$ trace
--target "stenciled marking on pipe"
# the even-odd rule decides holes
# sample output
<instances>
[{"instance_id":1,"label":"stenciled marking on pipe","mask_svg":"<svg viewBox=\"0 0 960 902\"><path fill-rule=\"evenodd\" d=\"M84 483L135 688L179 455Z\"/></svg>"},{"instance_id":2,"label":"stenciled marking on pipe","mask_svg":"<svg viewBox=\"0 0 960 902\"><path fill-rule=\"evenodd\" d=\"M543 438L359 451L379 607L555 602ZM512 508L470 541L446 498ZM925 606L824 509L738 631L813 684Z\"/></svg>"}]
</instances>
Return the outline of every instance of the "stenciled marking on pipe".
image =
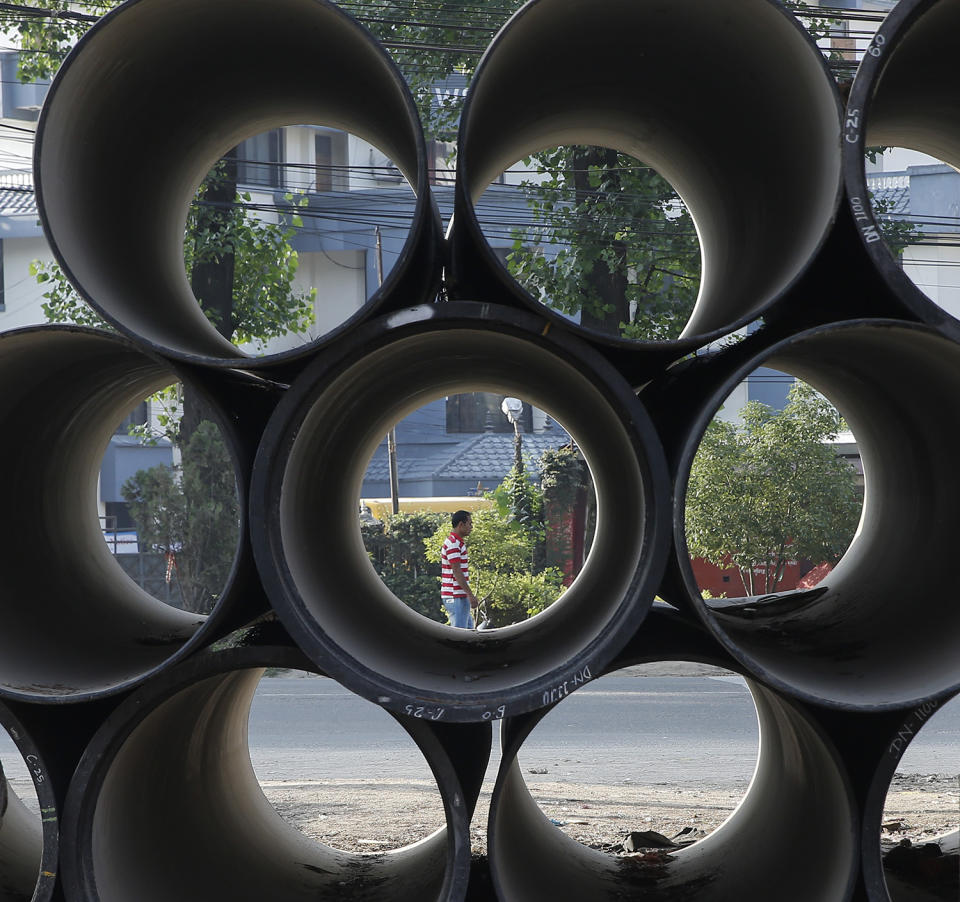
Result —
<instances>
[{"instance_id":1,"label":"stenciled marking on pipe","mask_svg":"<svg viewBox=\"0 0 960 902\"><path fill-rule=\"evenodd\" d=\"M500 720L506 715L506 705L500 705L494 711L488 710L484 711L481 716L484 721L495 720Z\"/></svg>"},{"instance_id":2,"label":"stenciled marking on pipe","mask_svg":"<svg viewBox=\"0 0 960 902\"><path fill-rule=\"evenodd\" d=\"M929 701L921 705L912 712L910 717L904 725L899 729L897 734L888 747L888 755L899 757L903 750L919 729L939 707L940 703L936 701Z\"/></svg>"},{"instance_id":3,"label":"stenciled marking on pipe","mask_svg":"<svg viewBox=\"0 0 960 902\"><path fill-rule=\"evenodd\" d=\"M591 679L592 675L589 665L585 665L584 667L577 671L569 678L558 684L550 690L544 690L542 698L543 706L552 703L566 696L578 686L583 684Z\"/></svg>"},{"instance_id":4,"label":"stenciled marking on pipe","mask_svg":"<svg viewBox=\"0 0 960 902\"><path fill-rule=\"evenodd\" d=\"M51 807L47 808L41 808L40 810L42 817L42 823L50 823L59 821L56 813L56 809Z\"/></svg>"},{"instance_id":5,"label":"stenciled marking on pipe","mask_svg":"<svg viewBox=\"0 0 960 902\"><path fill-rule=\"evenodd\" d=\"M867 48L866 53L871 56L876 58L881 56L885 49L886 41L886 37L881 33L877 33Z\"/></svg>"},{"instance_id":6,"label":"stenciled marking on pipe","mask_svg":"<svg viewBox=\"0 0 960 902\"><path fill-rule=\"evenodd\" d=\"M440 720L443 716L446 710L442 707L432 708L425 706L406 705L404 710L409 715L416 718L422 719L426 718L435 721Z\"/></svg>"},{"instance_id":7,"label":"stenciled marking on pipe","mask_svg":"<svg viewBox=\"0 0 960 902\"><path fill-rule=\"evenodd\" d=\"M38 784L45 782L45 777L37 755L29 754L24 759L30 771L35 783Z\"/></svg>"},{"instance_id":8,"label":"stenciled marking on pipe","mask_svg":"<svg viewBox=\"0 0 960 902\"><path fill-rule=\"evenodd\" d=\"M860 220L870 222L870 217L863 201L860 197L851 196L850 201L855 220L858 220L858 226L866 242L870 243L881 240L881 236L876 226L872 223L865 225L859 225Z\"/></svg>"},{"instance_id":9,"label":"stenciled marking on pipe","mask_svg":"<svg viewBox=\"0 0 960 902\"><path fill-rule=\"evenodd\" d=\"M844 126L845 132L845 139L848 143L855 144L858 142L860 136L861 118L861 111L858 109L850 109L847 113Z\"/></svg>"}]
</instances>

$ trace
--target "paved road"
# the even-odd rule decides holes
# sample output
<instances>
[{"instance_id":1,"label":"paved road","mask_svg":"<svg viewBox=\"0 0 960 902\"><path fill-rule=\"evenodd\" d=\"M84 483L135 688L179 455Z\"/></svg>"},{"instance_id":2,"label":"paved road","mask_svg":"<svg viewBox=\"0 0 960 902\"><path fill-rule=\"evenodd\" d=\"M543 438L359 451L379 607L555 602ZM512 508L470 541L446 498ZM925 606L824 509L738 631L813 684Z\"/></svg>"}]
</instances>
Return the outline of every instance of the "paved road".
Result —
<instances>
[{"instance_id":1,"label":"paved road","mask_svg":"<svg viewBox=\"0 0 960 902\"><path fill-rule=\"evenodd\" d=\"M750 780L756 758L757 738L756 714L748 691L739 677L653 677L612 675L582 687L551 712L530 737L520 756L524 770L547 768L547 777L590 783L686 783L708 779L713 785L737 785ZM271 678L262 681L249 718L251 755L260 780L354 779L370 775L430 779L426 764L411 740L388 714L323 677ZM909 773L960 773L960 698L933 716L908 750L899 770ZM0 757L11 778L25 776L18 753L0 729ZM494 753L490 776L498 756Z\"/></svg>"},{"instance_id":2,"label":"paved road","mask_svg":"<svg viewBox=\"0 0 960 902\"><path fill-rule=\"evenodd\" d=\"M758 736L755 708L744 682L738 677L652 677L612 675L578 689L544 719L524 745L520 758L524 770L548 768L548 776L587 782L699 782L706 779L715 784L740 784L750 780L756 760ZM426 774L422 758L413 744L385 712L357 698L328 679L273 679L263 681L251 712L250 731L251 756L261 779L355 778L369 768L398 775L408 767ZM960 699L933 716L909 749L899 769L912 773L960 773ZM316 748L324 748L323 774L318 773Z\"/></svg>"}]
</instances>

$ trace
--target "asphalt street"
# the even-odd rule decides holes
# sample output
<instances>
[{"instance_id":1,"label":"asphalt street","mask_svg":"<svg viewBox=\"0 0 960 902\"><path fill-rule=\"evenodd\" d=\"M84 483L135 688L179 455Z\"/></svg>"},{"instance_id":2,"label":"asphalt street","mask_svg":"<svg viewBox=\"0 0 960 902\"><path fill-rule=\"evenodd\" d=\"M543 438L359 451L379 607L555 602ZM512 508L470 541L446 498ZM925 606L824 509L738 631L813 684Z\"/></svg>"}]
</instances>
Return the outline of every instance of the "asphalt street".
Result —
<instances>
[{"instance_id":1,"label":"asphalt street","mask_svg":"<svg viewBox=\"0 0 960 902\"><path fill-rule=\"evenodd\" d=\"M738 677L647 677L616 674L590 682L568 697L545 717L525 743L520 758L524 771L547 771L547 778L592 783L695 783L706 781L715 786L746 784L757 760L758 734L755 708L745 682ZM250 713L249 738L252 762L261 781L354 779L372 775L402 779L430 779L426 763L411 739L389 714L324 677L300 676L263 678ZM933 715L908 748L899 768L902 773L960 774L960 702L958 698ZM0 729L0 757L9 778L26 778L26 769L10 738ZM499 755L495 749L489 773L492 778Z\"/></svg>"}]
</instances>

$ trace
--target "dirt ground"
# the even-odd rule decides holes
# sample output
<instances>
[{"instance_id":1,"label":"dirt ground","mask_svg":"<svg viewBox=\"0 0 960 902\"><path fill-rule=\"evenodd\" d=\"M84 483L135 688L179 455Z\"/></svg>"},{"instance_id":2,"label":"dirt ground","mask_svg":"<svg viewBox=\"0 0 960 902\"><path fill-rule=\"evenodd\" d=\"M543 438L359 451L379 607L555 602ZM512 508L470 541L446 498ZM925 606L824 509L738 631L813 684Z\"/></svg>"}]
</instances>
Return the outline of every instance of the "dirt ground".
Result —
<instances>
[{"instance_id":1,"label":"dirt ground","mask_svg":"<svg viewBox=\"0 0 960 902\"><path fill-rule=\"evenodd\" d=\"M568 836L595 848L616 852L629 832L654 830L671 839L684 830L684 840L703 838L723 823L742 799L748 786L700 786L643 785L632 782L596 785L580 783L530 781L530 789L544 813ZM358 780L303 783L280 781L263 783L264 792L277 811L304 833L339 849L362 852L383 851L400 847L427 836L444 823L442 805L434 783L398 780ZM960 781L956 775L896 774L888 795L882 822L888 826L880 838L885 848L907 838L916 844L960 828ZM622 670L646 676L695 676L728 674L725 670L704 664L672 661L647 664ZM471 827L474 854L486 854L486 824L491 785L484 788Z\"/></svg>"},{"instance_id":2,"label":"dirt ground","mask_svg":"<svg viewBox=\"0 0 960 902\"><path fill-rule=\"evenodd\" d=\"M264 785L264 792L277 811L304 833L336 848L361 852L386 851L425 837L443 824L443 811L435 785L425 782L360 780L305 783L272 782ZM531 787L542 810L567 835L592 847L615 852L629 832L653 830L671 838L685 830L684 839L702 838L721 824L739 803L747 787L682 789L669 786L597 785L545 782ZM956 777L929 775L897 775L889 792L884 817L883 845L907 838L919 843L958 829L960 822L960 793ZM486 819L490 791L482 793L472 827L472 845L475 854L486 853Z\"/></svg>"}]
</instances>

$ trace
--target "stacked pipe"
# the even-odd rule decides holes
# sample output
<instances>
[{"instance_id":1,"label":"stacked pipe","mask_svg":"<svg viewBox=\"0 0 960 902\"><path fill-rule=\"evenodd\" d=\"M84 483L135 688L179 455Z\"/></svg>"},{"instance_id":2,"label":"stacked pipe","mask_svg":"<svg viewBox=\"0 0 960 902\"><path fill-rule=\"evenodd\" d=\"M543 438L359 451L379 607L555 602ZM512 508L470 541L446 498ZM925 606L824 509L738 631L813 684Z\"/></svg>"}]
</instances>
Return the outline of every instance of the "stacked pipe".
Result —
<instances>
[{"instance_id":1,"label":"stacked pipe","mask_svg":"<svg viewBox=\"0 0 960 902\"><path fill-rule=\"evenodd\" d=\"M350 899L419 900L675 899L888 900L879 848L883 799L910 736L960 689L960 612L952 600L951 549L960 524L955 456L960 418L960 326L917 291L885 248L867 199L863 153L872 144L908 145L960 166L957 70L949 50L960 23L956 0L902 0L874 37L844 106L819 50L790 12L774 1L531 0L495 36L476 72L461 119L455 213L444 238L428 178L426 146L411 93L386 52L355 19L325 0L130 0L92 27L63 65L40 116L35 163L39 210L52 249L74 286L117 333L49 325L0 335L2 434L0 495L7 520L0 660L0 718L33 777L43 816L37 825L0 775L0 899L79 902ZM393 423L432 398L478 389L525 396L566 424L585 454L598 494L596 538L583 571L563 598L535 620L486 632L456 631L411 613L377 578L364 551L355 508L367 458ZM260 357L244 356L203 317L184 274L181 249L187 206L206 172L232 145L264 130L306 121L347 130L385 151L416 191L414 219L397 264L371 299L343 324L298 350ZM543 716L586 682L633 663L688 659L721 665L745 677L761 723L758 767L744 801L724 826L641 881L615 859L574 843L549 823L527 788L516 756ZM820 591L786 593L771 605L718 606L699 596L684 535L684 497L691 463L707 425L734 386L761 365L807 380L838 406L856 434L864 466L865 500L859 533ZM697 223L704 277L693 314L677 341L633 342L593 333L554 313L515 282L486 242L475 207L486 186L513 162L546 147L599 143L644 159L672 182ZM425 841L370 860L306 840L268 806L250 764L245 722L259 676L270 666L324 674L391 714L421 750L443 801L446 826ZM120 571L104 544L94 515L99 462L115 425L140 398L178 379L201 395L227 439L240 499L241 526L231 575L210 616L189 615L156 602ZM490 889L471 870L470 829L497 720L502 755L487 822ZM715 342L761 317L764 325L736 344Z\"/></svg>"}]
</instances>

